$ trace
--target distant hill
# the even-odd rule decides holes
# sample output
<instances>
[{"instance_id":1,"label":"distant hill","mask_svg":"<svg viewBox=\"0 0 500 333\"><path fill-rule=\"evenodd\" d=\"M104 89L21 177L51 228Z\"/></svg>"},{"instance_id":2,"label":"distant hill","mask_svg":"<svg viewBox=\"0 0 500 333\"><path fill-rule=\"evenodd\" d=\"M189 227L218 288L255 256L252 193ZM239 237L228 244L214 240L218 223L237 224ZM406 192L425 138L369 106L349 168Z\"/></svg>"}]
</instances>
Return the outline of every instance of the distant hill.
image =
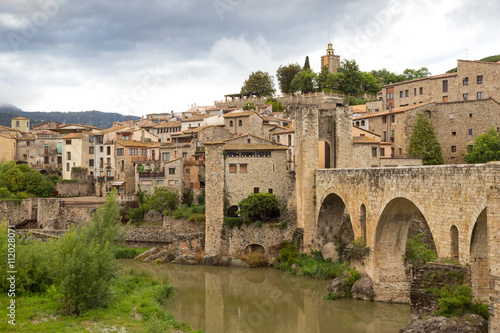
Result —
<instances>
[{"instance_id":1,"label":"distant hill","mask_svg":"<svg viewBox=\"0 0 500 333\"><path fill-rule=\"evenodd\" d=\"M34 112L25 112L13 105L7 104L2 104L0 107L0 125L10 127L12 118L21 116L30 119L31 126L34 126L50 120L68 124L72 123L76 123L84 125L91 125L103 129L111 127L114 121L123 121L129 119L137 120L141 117L123 115L116 113L108 113L97 111L63 112L56 111L54 112L42 112L38 111Z\"/></svg>"},{"instance_id":2,"label":"distant hill","mask_svg":"<svg viewBox=\"0 0 500 333\"><path fill-rule=\"evenodd\" d=\"M496 62L500 61L500 55L494 55L496 56L491 56L483 58L477 61L490 62ZM452 73L457 72L457 68L456 67L454 68L449 70L445 73Z\"/></svg>"}]
</instances>

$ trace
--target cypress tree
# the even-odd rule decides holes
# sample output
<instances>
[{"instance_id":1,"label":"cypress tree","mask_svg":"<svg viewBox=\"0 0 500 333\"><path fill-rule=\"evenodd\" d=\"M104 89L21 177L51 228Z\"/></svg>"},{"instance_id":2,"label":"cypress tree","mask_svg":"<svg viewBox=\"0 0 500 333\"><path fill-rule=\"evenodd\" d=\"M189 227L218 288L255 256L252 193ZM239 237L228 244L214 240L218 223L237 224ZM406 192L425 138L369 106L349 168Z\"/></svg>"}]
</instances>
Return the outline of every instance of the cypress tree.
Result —
<instances>
[{"instance_id":1,"label":"cypress tree","mask_svg":"<svg viewBox=\"0 0 500 333\"><path fill-rule=\"evenodd\" d=\"M424 165L432 165L443 164L442 150L439 141L438 141L434 130L428 118L423 114L419 112L411 133L408 151L410 157L421 157Z\"/></svg>"},{"instance_id":2,"label":"cypress tree","mask_svg":"<svg viewBox=\"0 0 500 333\"><path fill-rule=\"evenodd\" d=\"M306 56L304 65L303 70L311 69L310 68L309 57L307 56Z\"/></svg>"}]
</instances>

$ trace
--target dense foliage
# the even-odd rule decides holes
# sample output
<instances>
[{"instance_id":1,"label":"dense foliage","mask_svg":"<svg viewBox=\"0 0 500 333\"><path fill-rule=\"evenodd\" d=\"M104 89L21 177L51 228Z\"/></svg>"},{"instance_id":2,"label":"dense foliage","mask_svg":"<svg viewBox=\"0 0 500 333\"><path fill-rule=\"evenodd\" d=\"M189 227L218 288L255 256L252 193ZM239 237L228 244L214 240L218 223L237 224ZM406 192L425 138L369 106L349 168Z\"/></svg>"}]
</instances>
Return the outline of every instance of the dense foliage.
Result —
<instances>
[{"instance_id":1,"label":"dense foliage","mask_svg":"<svg viewBox=\"0 0 500 333\"><path fill-rule=\"evenodd\" d=\"M37 171L24 164L16 165L16 161L9 161L0 163L0 199L23 199L29 196L44 197L51 197L55 189L55 185L61 179L56 175L44 176Z\"/></svg>"},{"instance_id":2,"label":"dense foliage","mask_svg":"<svg viewBox=\"0 0 500 333\"><path fill-rule=\"evenodd\" d=\"M467 313L477 314L488 320L489 316L489 306L484 302L474 302L472 295L472 291L470 287L465 285L460 285L455 288L448 286L446 286L434 291L438 297L438 309L434 314L441 316L461 316Z\"/></svg>"},{"instance_id":3,"label":"dense foliage","mask_svg":"<svg viewBox=\"0 0 500 333\"><path fill-rule=\"evenodd\" d=\"M441 147L431 123L429 119L423 114L419 113L416 120L411 133L408 151L410 157L421 157L424 165L434 165L443 164L443 159Z\"/></svg>"},{"instance_id":4,"label":"dense foliage","mask_svg":"<svg viewBox=\"0 0 500 333\"><path fill-rule=\"evenodd\" d=\"M268 220L275 217L279 214L280 204L278 199L275 194L265 193L252 193L246 198L241 201L238 205L240 209L240 214L244 219L254 221L260 220L263 221Z\"/></svg>"},{"instance_id":5,"label":"dense foliage","mask_svg":"<svg viewBox=\"0 0 500 333\"><path fill-rule=\"evenodd\" d=\"M406 250L403 258L406 263L410 263L413 265L414 269L418 270L423 267L426 263L437 259L438 257L436 251L429 249L423 241L422 242L423 233L414 236L408 240L406 246Z\"/></svg>"},{"instance_id":6,"label":"dense foliage","mask_svg":"<svg viewBox=\"0 0 500 333\"><path fill-rule=\"evenodd\" d=\"M256 72L252 72L249 77L244 83L241 89L241 94L245 94L249 93L254 94L261 96L271 96L275 93L274 83L271 75L266 72L258 71Z\"/></svg>"},{"instance_id":7,"label":"dense foliage","mask_svg":"<svg viewBox=\"0 0 500 333\"><path fill-rule=\"evenodd\" d=\"M487 132L482 134L475 138L473 145L467 146L467 152L464 156L464 160L468 163L486 163L490 161L500 161L500 133L491 128Z\"/></svg>"},{"instance_id":8,"label":"dense foliage","mask_svg":"<svg viewBox=\"0 0 500 333\"><path fill-rule=\"evenodd\" d=\"M280 64L280 67L279 67L276 74L279 86L281 92L285 94L290 92L290 86L292 81L296 74L303 70L299 64L289 64L285 66Z\"/></svg>"}]
</instances>

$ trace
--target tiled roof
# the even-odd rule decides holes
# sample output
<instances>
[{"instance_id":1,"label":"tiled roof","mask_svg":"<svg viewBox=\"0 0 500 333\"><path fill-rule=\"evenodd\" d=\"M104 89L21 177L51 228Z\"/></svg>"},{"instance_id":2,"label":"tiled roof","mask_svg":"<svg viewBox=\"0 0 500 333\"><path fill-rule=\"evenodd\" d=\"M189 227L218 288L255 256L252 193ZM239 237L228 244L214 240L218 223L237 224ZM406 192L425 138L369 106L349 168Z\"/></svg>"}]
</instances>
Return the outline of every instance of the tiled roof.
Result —
<instances>
[{"instance_id":1,"label":"tiled roof","mask_svg":"<svg viewBox=\"0 0 500 333\"><path fill-rule=\"evenodd\" d=\"M179 121L164 121L154 126L154 128L168 128L177 127L181 127L181 122Z\"/></svg>"},{"instance_id":2,"label":"tiled roof","mask_svg":"<svg viewBox=\"0 0 500 333\"><path fill-rule=\"evenodd\" d=\"M425 103L412 105L393 109L393 111L388 111L373 113L371 113L364 115L356 117L352 120L356 120L370 118L389 115L408 111L416 108L435 103L436 102L427 102Z\"/></svg>"},{"instance_id":3,"label":"tiled roof","mask_svg":"<svg viewBox=\"0 0 500 333\"><path fill-rule=\"evenodd\" d=\"M270 144L274 144L274 142L270 140L257 136L251 134L247 134L245 135L239 136L232 138L227 139L219 141L207 142L204 144L218 144L225 143L223 144L229 143L234 140L241 138L248 137L248 136L253 137L258 139L263 140L270 143Z\"/></svg>"},{"instance_id":4,"label":"tiled roof","mask_svg":"<svg viewBox=\"0 0 500 333\"><path fill-rule=\"evenodd\" d=\"M19 116L19 117L12 118L12 120L30 120L27 118L23 117Z\"/></svg>"},{"instance_id":5,"label":"tiled roof","mask_svg":"<svg viewBox=\"0 0 500 333\"><path fill-rule=\"evenodd\" d=\"M285 129L285 130L272 133L270 134L273 135L277 135L284 134L295 133L294 129Z\"/></svg>"},{"instance_id":6,"label":"tiled roof","mask_svg":"<svg viewBox=\"0 0 500 333\"><path fill-rule=\"evenodd\" d=\"M252 114L258 114L254 111L233 111L224 115L225 118L243 117L246 117L251 115Z\"/></svg>"},{"instance_id":7,"label":"tiled roof","mask_svg":"<svg viewBox=\"0 0 500 333\"><path fill-rule=\"evenodd\" d=\"M366 137L353 137L353 143L379 143L379 142L371 138L364 136Z\"/></svg>"},{"instance_id":8,"label":"tiled roof","mask_svg":"<svg viewBox=\"0 0 500 333\"><path fill-rule=\"evenodd\" d=\"M459 74L455 72L456 73L447 73L431 76L406 81L389 84L382 87L383 88L393 87L399 85L416 82L431 79L438 79L442 78L449 77L457 76Z\"/></svg>"},{"instance_id":9,"label":"tiled roof","mask_svg":"<svg viewBox=\"0 0 500 333\"><path fill-rule=\"evenodd\" d=\"M108 128L98 132L94 133L96 135L103 135L108 134L113 132L117 132L122 130L126 128L128 128L128 126L114 126L109 128Z\"/></svg>"},{"instance_id":10,"label":"tiled roof","mask_svg":"<svg viewBox=\"0 0 500 333\"><path fill-rule=\"evenodd\" d=\"M82 133L70 133L66 135L62 138L65 139L78 139L76 138L81 139L82 137Z\"/></svg>"},{"instance_id":11,"label":"tiled roof","mask_svg":"<svg viewBox=\"0 0 500 333\"><path fill-rule=\"evenodd\" d=\"M72 124L66 124L58 127L58 129L64 129L66 127L73 126L77 126L86 128L91 129L95 129L100 130L100 128L93 126L89 125L85 125L70 123Z\"/></svg>"},{"instance_id":12,"label":"tiled roof","mask_svg":"<svg viewBox=\"0 0 500 333\"><path fill-rule=\"evenodd\" d=\"M196 121L205 120L203 119L208 118L206 116L196 115L193 116L182 120L181 121L181 122L185 122Z\"/></svg>"},{"instance_id":13,"label":"tiled roof","mask_svg":"<svg viewBox=\"0 0 500 333\"><path fill-rule=\"evenodd\" d=\"M224 145L224 149L227 150L286 150L289 148L288 147L280 145L268 144L243 144L245 143L239 144L229 143Z\"/></svg>"},{"instance_id":14,"label":"tiled roof","mask_svg":"<svg viewBox=\"0 0 500 333\"><path fill-rule=\"evenodd\" d=\"M265 115L264 115L261 117L265 120L268 120L281 121L292 122L290 121L292 120L288 119L277 117Z\"/></svg>"},{"instance_id":15,"label":"tiled roof","mask_svg":"<svg viewBox=\"0 0 500 333\"><path fill-rule=\"evenodd\" d=\"M137 141L117 140L116 139L116 143L126 147L150 147L152 148L159 147L159 143L157 142L151 142Z\"/></svg>"}]
</instances>

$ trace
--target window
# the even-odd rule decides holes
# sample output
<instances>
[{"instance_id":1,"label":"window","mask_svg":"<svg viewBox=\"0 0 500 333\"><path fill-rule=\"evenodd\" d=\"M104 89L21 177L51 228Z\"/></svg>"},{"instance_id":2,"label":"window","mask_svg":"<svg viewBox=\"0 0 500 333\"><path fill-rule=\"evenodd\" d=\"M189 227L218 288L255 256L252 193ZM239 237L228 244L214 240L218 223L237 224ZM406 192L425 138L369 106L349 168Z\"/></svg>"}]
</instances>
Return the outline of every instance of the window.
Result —
<instances>
[{"instance_id":1,"label":"window","mask_svg":"<svg viewBox=\"0 0 500 333\"><path fill-rule=\"evenodd\" d=\"M269 188L268 191L269 194L273 194L273 189L271 188Z\"/></svg>"},{"instance_id":2,"label":"window","mask_svg":"<svg viewBox=\"0 0 500 333\"><path fill-rule=\"evenodd\" d=\"M103 168L104 164L104 159L102 158L100 158L99 161L100 162L99 165L100 168Z\"/></svg>"},{"instance_id":3,"label":"window","mask_svg":"<svg viewBox=\"0 0 500 333\"><path fill-rule=\"evenodd\" d=\"M164 180L157 180L157 185L164 185Z\"/></svg>"},{"instance_id":4,"label":"window","mask_svg":"<svg viewBox=\"0 0 500 333\"><path fill-rule=\"evenodd\" d=\"M443 96L442 99L443 103L447 103L448 101L448 96Z\"/></svg>"},{"instance_id":5,"label":"window","mask_svg":"<svg viewBox=\"0 0 500 333\"><path fill-rule=\"evenodd\" d=\"M164 152L163 155L163 161L169 161L170 159L170 153L168 152Z\"/></svg>"},{"instance_id":6,"label":"window","mask_svg":"<svg viewBox=\"0 0 500 333\"><path fill-rule=\"evenodd\" d=\"M71 152L67 152L67 160L71 160Z\"/></svg>"},{"instance_id":7,"label":"window","mask_svg":"<svg viewBox=\"0 0 500 333\"><path fill-rule=\"evenodd\" d=\"M391 115L391 122L394 123L395 121L395 115Z\"/></svg>"},{"instance_id":8,"label":"window","mask_svg":"<svg viewBox=\"0 0 500 333\"><path fill-rule=\"evenodd\" d=\"M171 168L173 167L169 168L169 175L174 175L175 173L175 167Z\"/></svg>"},{"instance_id":9,"label":"window","mask_svg":"<svg viewBox=\"0 0 500 333\"><path fill-rule=\"evenodd\" d=\"M259 193L259 187L254 187L254 193Z\"/></svg>"},{"instance_id":10,"label":"window","mask_svg":"<svg viewBox=\"0 0 500 333\"><path fill-rule=\"evenodd\" d=\"M239 127L243 126L242 120L239 120L238 122L238 126L241 126Z\"/></svg>"},{"instance_id":11,"label":"window","mask_svg":"<svg viewBox=\"0 0 500 333\"><path fill-rule=\"evenodd\" d=\"M117 155L119 156L123 156L124 154L124 148L117 148Z\"/></svg>"},{"instance_id":12,"label":"window","mask_svg":"<svg viewBox=\"0 0 500 333\"><path fill-rule=\"evenodd\" d=\"M365 126L365 122L363 119L361 122L361 126Z\"/></svg>"},{"instance_id":13,"label":"window","mask_svg":"<svg viewBox=\"0 0 500 333\"><path fill-rule=\"evenodd\" d=\"M237 165L235 164L229 164L229 173L236 173L237 171Z\"/></svg>"},{"instance_id":14,"label":"window","mask_svg":"<svg viewBox=\"0 0 500 333\"><path fill-rule=\"evenodd\" d=\"M390 141L393 142L394 142L395 134L395 130L391 130L391 134Z\"/></svg>"},{"instance_id":15,"label":"window","mask_svg":"<svg viewBox=\"0 0 500 333\"><path fill-rule=\"evenodd\" d=\"M16 127L19 127L20 125L19 121L16 121Z\"/></svg>"},{"instance_id":16,"label":"window","mask_svg":"<svg viewBox=\"0 0 500 333\"><path fill-rule=\"evenodd\" d=\"M448 80L443 80L442 83L442 91L443 93L448 92Z\"/></svg>"},{"instance_id":17,"label":"window","mask_svg":"<svg viewBox=\"0 0 500 333\"><path fill-rule=\"evenodd\" d=\"M402 156L403 155L402 148L399 148L399 155Z\"/></svg>"},{"instance_id":18,"label":"window","mask_svg":"<svg viewBox=\"0 0 500 333\"><path fill-rule=\"evenodd\" d=\"M44 154L48 154L49 153L48 144L45 144L44 147Z\"/></svg>"},{"instance_id":19,"label":"window","mask_svg":"<svg viewBox=\"0 0 500 333\"><path fill-rule=\"evenodd\" d=\"M100 153L103 153L104 150L102 149L105 147L101 146L99 147L100 149Z\"/></svg>"},{"instance_id":20,"label":"window","mask_svg":"<svg viewBox=\"0 0 500 333\"><path fill-rule=\"evenodd\" d=\"M399 94L400 96L398 97L403 98L403 96L404 92L402 91L400 91Z\"/></svg>"},{"instance_id":21,"label":"window","mask_svg":"<svg viewBox=\"0 0 500 333\"><path fill-rule=\"evenodd\" d=\"M233 122L232 119L229 123L229 127L233 127Z\"/></svg>"},{"instance_id":22,"label":"window","mask_svg":"<svg viewBox=\"0 0 500 333\"><path fill-rule=\"evenodd\" d=\"M483 82L483 75L478 75L477 78L477 84L482 84Z\"/></svg>"},{"instance_id":23,"label":"window","mask_svg":"<svg viewBox=\"0 0 500 333\"><path fill-rule=\"evenodd\" d=\"M94 165L94 159L89 159L89 167L93 167Z\"/></svg>"},{"instance_id":24,"label":"window","mask_svg":"<svg viewBox=\"0 0 500 333\"><path fill-rule=\"evenodd\" d=\"M452 131L451 134L452 136L456 136L456 131Z\"/></svg>"},{"instance_id":25,"label":"window","mask_svg":"<svg viewBox=\"0 0 500 333\"><path fill-rule=\"evenodd\" d=\"M62 156L57 156L57 162L58 164L62 164Z\"/></svg>"},{"instance_id":26,"label":"window","mask_svg":"<svg viewBox=\"0 0 500 333\"><path fill-rule=\"evenodd\" d=\"M111 155L111 147L109 146L107 146L107 155Z\"/></svg>"},{"instance_id":27,"label":"window","mask_svg":"<svg viewBox=\"0 0 500 333\"><path fill-rule=\"evenodd\" d=\"M190 169L188 168L186 168L185 171L187 174L190 174Z\"/></svg>"},{"instance_id":28,"label":"window","mask_svg":"<svg viewBox=\"0 0 500 333\"><path fill-rule=\"evenodd\" d=\"M71 145L71 141L73 140L67 140L65 141L66 145Z\"/></svg>"},{"instance_id":29,"label":"window","mask_svg":"<svg viewBox=\"0 0 500 333\"><path fill-rule=\"evenodd\" d=\"M394 157L395 153L395 149L393 146L391 149L391 157Z\"/></svg>"},{"instance_id":30,"label":"window","mask_svg":"<svg viewBox=\"0 0 500 333\"><path fill-rule=\"evenodd\" d=\"M90 146L89 149L89 154L94 154L94 146Z\"/></svg>"},{"instance_id":31,"label":"window","mask_svg":"<svg viewBox=\"0 0 500 333\"><path fill-rule=\"evenodd\" d=\"M122 138L122 140L129 141L130 139L129 135L123 135Z\"/></svg>"},{"instance_id":32,"label":"window","mask_svg":"<svg viewBox=\"0 0 500 333\"><path fill-rule=\"evenodd\" d=\"M373 147L372 150L372 157L377 157L377 148Z\"/></svg>"},{"instance_id":33,"label":"window","mask_svg":"<svg viewBox=\"0 0 500 333\"><path fill-rule=\"evenodd\" d=\"M483 99L483 92L477 92L477 98L478 100Z\"/></svg>"},{"instance_id":34,"label":"window","mask_svg":"<svg viewBox=\"0 0 500 333\"><path fill-rule=\"evenodd\" d=\"M121 169L123 172L124 168L124 160L122 160L121 163Z\"/></svg>"},{"instance_id":35,"label":"window","mask_svg":"<svg viewBox=\"0 0 500 333\"><path fill-rule=\"evenodd\" d=\"M141 148L141 156L147 156L148 154L148 150L143 148Z\"/></svg>"},{"instance_id":36,"label":"window","mask_svg":"<svg viewBox=\"0 0 500 333\"><path fill-rule=\"evenodd\" d=\"M451 146L451 152L456 152L456 146Z\"/></svg>"},{"instance_id":37,"label":"window","mask_svg":"<svg viewBox=\"0 0 500 333\"><path fill-rule=\"evenodd\" d=\"M422 95L423 95L423 87L420 87L419 90L419 94Z\"/></svg>"},{"instance_id":38,"label":"window","mask_svg":"<svg viewBox=\"0 0 500 333\"><path fill-rule=\"evenodd\" d=\"M66 171L69 172L70 170L70 163L66 163Z\"/></svg>"},{"instance_id":39,"label":"window","mask_svg":"<svg viewBox=\"0 0 500 333\"><path fill-rule=\"evenodd\" d=\"M417 94L417 88L414 88L414 96L418 95Z\"/></svg>"},{"instance_id":40,"label":"window","mask_svg":"<svg viewBox=\"0 0 500 333\"><path fill-rule=\"evenodd\" d=\"M108 166L111 166L111 158L107 158L107 162L106 162Z\"/></svg>"},{"instance_id":41,"label":"window","mask_svg":"<svg viewBox=\"0 0 500 333\"><path fill-rule=\"evenodd\" d=\"M249 144L251 143L251 139L249 137L247 140L248 145Z\"/></svg>"},{"instance_id":42,"label":"window","mask_svg":"<svg viewBox=\"0 0 500 333\"><path fill-rule=\"evenodd\" d=\"M174 186L175 185L175 181L173 180L169 180L168 185L170 186Z\"/></svg>"},{"instance_id":43,"label":"window","mask_svg":"<svg viewBox=\"0 0 500 333\"><path fill-rule=\"evenodd\" d=\"M27 141L26 144L26 146L30 146L30 141Z\"/></svg>"},{"instance_id":44,"label":"window","mask_svg":"<svg viewBox=\"0 0 500 333\"><path fill-rule=\"evenodd\" d=\"M473 134L473 129L471 128L469 129L468 130L468 135L472 136Z\"/></svg>"},{"instance_id":45,"label":"window","mask_svg":"<svg viewBox=\"0 0 500 333\"><path fill-rule=\"evenodd\" d=\"M385 131L383 131L383 136L382 141L385 142L387 141L387 132Z\"/></svg>"},{"instance_id":46,"label":"window","mask_svg":"<svg viewBox=\"0 0 500 333\"><path fill-rule=\"evenodd\" d=\"M465 101L469 100L469 94L468 93L464 93L463 96L463 101Z\"/></svg>"},{"instance_id":47,"label":"window","mask_svg":"<svg viewBox=\"0 0 500 333\"><path fill-rule=\"evenodd\" d=\"M187 152L183 152L182 155L183 158L186 159L187 159L188 155Z\"/></svg>"},{"instance_id":48,"label":"window","mask_svg":"<svg viewBox=\"0 0 500 333\"><path fill-rule=\"evenodd\" d=\"M138 155L138 148L129 148L129 155Z\"/></svg>"},{"instance_id":49,"label":"window","mask_svg":"<svg viewBox=\"0 0 500 333\"><path fill-rule=\"evenodd\" d=\"M409 97L409 90L405 90L405 97Z\"/></svg>"},{"instance_id":50,"label":"window","mask_svg":"<svg viewBox=\"0 0 500 333\"><path fill-rule=\"evenodd\" d=\"M469 84L469 78L467 77L466 76L463 80L463 85L465 86Z\"/></svg>"},{"instance_id":51,"label":"window","mask_svg":"<svg viewBox=\"0 0 500 333\"><path fill-rule=\"evenodd\" d=\"M394 99L394 93L388 93L386 97L387 100L391 100Z\"/></svg>"},{"instance_id":52,"label":"window","mask_svg":"<svg viewBox=\"0 0 500 333\"><path fill-rule=\"evenodd\" d=\"M382 120L384 124L387 123L387 117L385 116L381 118L383 119Z\"/></svg>"},{"instance_id":53,"label":"window","mask_svg":"<svg viewBox=\"0 0 500 333\"><path fill-rule=\"evenodd\" d=\"M469 118L472 118L472 113L469 113Z\"/></svg>"},{"instance_id":54,"label":"window","mask_svg":"<svg viewBox=\"0 0 500 333\"><path fill-rule=\"evenodd\" d=\"M48 156L44 156L44 164L49 164L49 157Z\"/></svg>"},{"instance_id":55,"label":"window","mask_svg":"<svg viewBox=\"0 0 500 333\"><path fill-rule=\"evenodd\" d=\"M240 173L247 173L247 164L240 164Z\"/></svg>"},{"instance_id":56,"label":"window","mask_svg":"<svg viewBox=\"0 0 500 333\"><path fill-rule=\"evenodd\" d=\"M96 140L95 139L94 136L89 136L89 142L92 143Z\"/></svg>"},{"instance_id":57,"label":"window","mask_svg":"<svg viewBox=\"0 0 500 333\"><path fill-rule=\"evenodd\" d=\"M382 156L380 157L385 156L385 148L380 148L380 156Z\"/></svg>"}]
</instances>

